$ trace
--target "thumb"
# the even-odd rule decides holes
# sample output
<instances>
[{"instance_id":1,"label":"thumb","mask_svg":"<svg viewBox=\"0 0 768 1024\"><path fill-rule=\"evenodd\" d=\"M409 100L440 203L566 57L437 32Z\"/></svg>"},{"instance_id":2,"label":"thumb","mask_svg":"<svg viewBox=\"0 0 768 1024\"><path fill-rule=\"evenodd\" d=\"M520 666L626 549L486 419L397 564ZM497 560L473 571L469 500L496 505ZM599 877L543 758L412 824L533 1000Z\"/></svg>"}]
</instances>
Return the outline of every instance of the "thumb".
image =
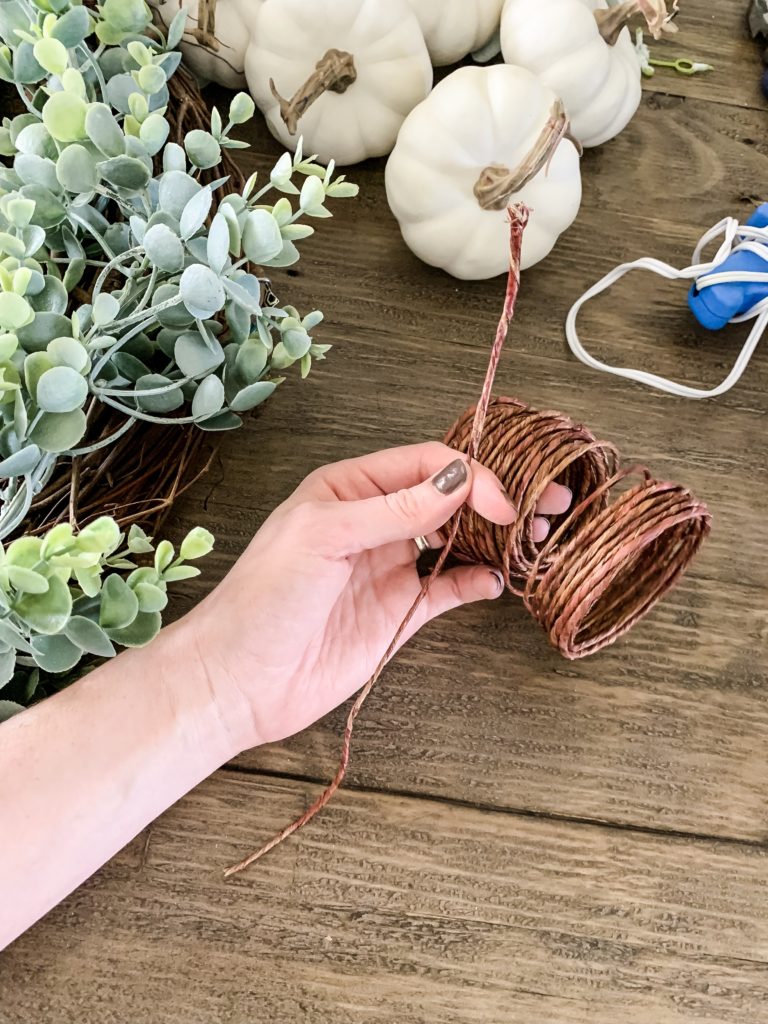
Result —
<instances>
[{"instance_id":1,"label":"thumb","mask_svg":"<svg viewBox=\"0 0 768 1024\"><path fill-rule=\"evenodd\" d=\"M340 512L338 553L349 555L391 543L433 533L442 527L468 498L471 489L472 469L464 458L457 458L433 477L415 486L377 497L338 504L334 508Z\"/></svg>"}]
</instances>

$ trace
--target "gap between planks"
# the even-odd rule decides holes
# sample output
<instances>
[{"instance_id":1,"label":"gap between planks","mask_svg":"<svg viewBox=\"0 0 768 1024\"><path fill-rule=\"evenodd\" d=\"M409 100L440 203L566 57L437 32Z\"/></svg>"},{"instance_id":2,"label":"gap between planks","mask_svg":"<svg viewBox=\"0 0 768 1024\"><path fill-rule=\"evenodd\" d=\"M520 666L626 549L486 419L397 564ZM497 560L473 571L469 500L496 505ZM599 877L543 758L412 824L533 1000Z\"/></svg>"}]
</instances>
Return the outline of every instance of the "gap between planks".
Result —
<instances>
[{"instance_id":1,"label":"gap between planks","mask_svg":"<svg viewBox=\"0 0 768 1024\"><path fill-rule=\"evenodd\" d=\"M725 845L768 851L768 840L750 839L741 837L688 830L643 825L515 807L508 807L426 792L419 792L407 789L383 788L349 782L345 782L344 791L349 793L419 801L472 810L482 813L501 814L533 821L539 821L633 834L637 834L696 843L721 843ZM327 779L305 774L259 768L252 768L246 765L226 763L218 771L255 778L315 785L321 788L326 786L331 776L334 766L329 766L329 774ZM261 839L254 839L254 848L261 843ZM270 837L263 836L264 842ZM311 821L307 827L312 828Z\"/></svg>"}]
</instances>

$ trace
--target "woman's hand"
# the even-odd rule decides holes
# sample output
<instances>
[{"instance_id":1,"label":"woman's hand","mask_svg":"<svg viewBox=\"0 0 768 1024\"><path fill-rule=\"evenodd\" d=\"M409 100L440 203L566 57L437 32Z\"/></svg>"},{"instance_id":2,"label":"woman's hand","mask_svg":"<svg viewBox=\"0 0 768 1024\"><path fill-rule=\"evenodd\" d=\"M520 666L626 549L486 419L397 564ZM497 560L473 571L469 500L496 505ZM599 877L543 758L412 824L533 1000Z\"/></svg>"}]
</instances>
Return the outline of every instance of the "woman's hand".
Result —
<instances>
[{"instance_id":1,"label":"woman's hand","mask_svg":"<svg viewBox=\"0 0 768 1024\"><path fill-rule=\"evenodd\" d=\"M180 624L193 638L200 663L228 721L243 722L234 743L241 748L282 739L310 725L357 691L373 673L420 589L414 537L425 536L437 546L437 532L466 500L484 518L501 525L511 524L518 514L494 474L475 462L471 467L456 452L438 442L385 451L325 467L311 474L267 520L223 583ZM429 619L465 603L499 597L504 586L499 575L489 567L467 566L447 570L434 583L402 639L403 643ZM553 483L542 498L534 535L542 541L550 528L544 516L564 512L571 502L570 490Z\"/></svg>"},{"instance_id":2,"label":"woman's hand","mask_svg":"<svg viewBox=\"0 0 768 1024\"><path fill-rule=\"evenodd\" d=\"M311 475L267 521L226 579L190 615L168 627L147 647L124 652L52 697L3 723L0 747L0 833L17 839L0 845L0 949L79 884L171 804L243 748L284 737L309 725L362 687L376 667L419 591L414 536L433 535L467 499L480 514L501 525L513 522L516 514L494 475L479 465L468 466L451 450L437 443L375 454L324 468ZM502 583L487 567L460 567L437 578L409 630L461 603L498 596ZM572 500L568 489L551 485L538 508L542 515L564 511ZM540 540L549 525L543 517L536 526Z\"/></svg>"}]
</instances>

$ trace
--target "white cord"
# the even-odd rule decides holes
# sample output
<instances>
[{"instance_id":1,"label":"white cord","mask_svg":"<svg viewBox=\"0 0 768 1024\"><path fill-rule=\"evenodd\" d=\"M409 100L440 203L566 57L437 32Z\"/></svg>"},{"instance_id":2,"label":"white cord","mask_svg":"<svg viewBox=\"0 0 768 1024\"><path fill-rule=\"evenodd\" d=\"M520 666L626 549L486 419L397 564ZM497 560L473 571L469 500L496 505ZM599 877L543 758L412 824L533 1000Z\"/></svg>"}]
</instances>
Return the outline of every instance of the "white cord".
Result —
<instances>
[{"instance_id":1,"label":"white cord","mask_svg":"<svg viewBox=\"0 0 768 1024\"><path fill-rule=\"evenodd\" d=\"M719 396L734 386L743 374L755 349L768 325L768 297L759 301L744 313L731 319L730 323L740 323L754 318L755 323L731 371L722 383L709 390L699 389L675 382L649 372L607 364L590 355L580 341L576 328L576 320L581 307L588 301L607 289L632 269L648 270L670 280L695 279L698 290L726 283L762 283L768 285L768 272L717 271L734 252L750 251L768 263L768 229L742 225L734 218L727 217L704 234L694 250L692 266L678 269L657 259L645 257L618 266L589 289L570 309L566 322L566 337L571 350L581 361L592 368L632 380L680 397L699 399ZM700 263L703 250L721 233L724 238L714 258L710 263Z\"/></svg>"}]
</instances>

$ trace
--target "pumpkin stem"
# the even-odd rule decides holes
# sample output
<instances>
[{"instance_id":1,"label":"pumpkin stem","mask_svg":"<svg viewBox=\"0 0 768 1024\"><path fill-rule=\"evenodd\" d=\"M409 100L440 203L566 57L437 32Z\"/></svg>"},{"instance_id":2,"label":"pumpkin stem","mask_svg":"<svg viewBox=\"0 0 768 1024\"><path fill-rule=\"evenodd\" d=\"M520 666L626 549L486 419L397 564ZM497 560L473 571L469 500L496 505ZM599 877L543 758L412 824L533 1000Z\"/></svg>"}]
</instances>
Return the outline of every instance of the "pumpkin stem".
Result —
<instances>
[{"instance_id":1,"label":"pumpkin stem","mask_svg":"<svg viewBox=\"0 0 768 1024\"><path fill-rule=\"evenodd\" d=\"M502 210L508 207L511 197L527 185L544 167L548 166L560 142L565 138L571 138L569 131L569 122L562 101L558 98L553 106L546 124L530 151L514 170L498 164L488 165L483 169L474 186L474 195L483 210ZM580 144L575 143L580 153L581 149Z\"/></svg>"},{"instance_id":2,"label":"pumpkin stem","mask_svg":"<svg viewBox=\"0 0 768 1024\"><path fill-rule=\"evenodd\" d=\"M309 107L327 90L342 94L356 81L357 75L353 57L350 53L331 48L316 64L315 70L289 100L281 96L276 87L273 79L269 79L272 94L279 104L281 116L290 134L295 135L298 130L298 122Z\"/></svg>"},{"instance_id":3,"label":"pumpkin stem","mask_svg":"<svg viewBox=\"0 0 768 1024\"><path fill-rule=\"evenodd\" d=\"M663 33L675 33L678 27L672 22L678 12L679 0L672 0L672 12L667 12L667 0L625 0L609 7L596 9L594 15L600 33L608 45L615 46L622 30L636 14L641 13L645 18L650 32L654 39L659 39Z\"/></svg>"},{"instance_id":4,"label":"pumpkin stem","mask_svg":"<svg viewBox=\"0 0 768 1024\"><path fill-rule=\"evenodd\" d=\"M215 16L217 0L198 0L197 17L197 26L193 34L200 45L215 51L219 51L219 43L215 34Z\"/></svg>"}]
</instances>

